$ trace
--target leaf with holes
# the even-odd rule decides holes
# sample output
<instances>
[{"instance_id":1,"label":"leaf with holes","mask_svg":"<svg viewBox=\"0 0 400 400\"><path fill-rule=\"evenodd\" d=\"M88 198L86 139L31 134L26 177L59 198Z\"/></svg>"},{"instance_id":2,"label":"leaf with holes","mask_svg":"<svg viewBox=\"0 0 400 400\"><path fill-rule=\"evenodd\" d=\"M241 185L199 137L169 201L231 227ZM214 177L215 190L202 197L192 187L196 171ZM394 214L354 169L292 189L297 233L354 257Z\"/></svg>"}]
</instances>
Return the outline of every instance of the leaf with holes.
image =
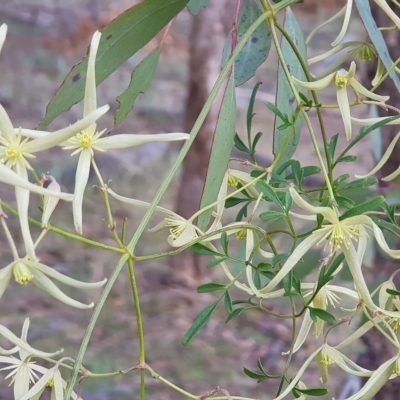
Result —
<instances>
[{"instance_id":1,"label":"leaf with holes","mask_svg":"<svg viewBox=\"0 0 400 400\"><path fill-rule=\"evenodd\" d=\"M96 83L100 84L112 73L152 39L186 6L189 0L147 0L128 9L111 22L103 31L96 59ZM44 129L57 117L62 113L68 110L75 104L82 100L84 96L88 56L86 56L80 63L74 66L47 107L45 115L37 128Z\"/></svg>"},{"instance_id":2,"label":"leaf with holes","mask_svg":"<svg viewBox=\"0 0 400 400\"><path fill-rule=\"evenodd\" d=\"M258 26L249 39L239 54L235 62L235 86L240 86L252 77L259 66L267 59L271 46L271 34L267 22ZM239 42L249 28L262 14L262 12L254 0L244 0L239 17L237 29L237 38ZM223 60L222 65L224 66L231 55L232 49L232 32L230 32L224 47L223 54Z\"/></svg>"},{"instance_id":3,"label":"leaf with holes","mask_svg":"<svg viewBox=\"0 0 400 400\"><path fill-rule=\"evenodd\" d=\"M149 88L156 71L162 49L158 48L144 58L132 73L130 83L126 90L117 97L119 107L114 116L114 125L117 126L125 119L129 112L133 109L134 103L139 94L145 92Z\"/></svg>"}]
</instances>

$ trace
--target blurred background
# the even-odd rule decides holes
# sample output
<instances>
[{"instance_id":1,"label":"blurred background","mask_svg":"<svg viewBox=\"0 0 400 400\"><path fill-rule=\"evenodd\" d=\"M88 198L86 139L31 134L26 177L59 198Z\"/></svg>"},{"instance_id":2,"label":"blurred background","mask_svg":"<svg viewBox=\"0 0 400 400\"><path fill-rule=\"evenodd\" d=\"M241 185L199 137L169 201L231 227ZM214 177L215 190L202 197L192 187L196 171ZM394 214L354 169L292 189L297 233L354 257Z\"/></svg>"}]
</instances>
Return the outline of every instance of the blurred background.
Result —
<instances>
[{"instance_id":1,"label":"blurred background","mask_svg":"<svg viewBox=\"0 0 400 400\"><path fill-rule=\"evenodd\" d=\"M216 270L203 270L195 274L189 271L194 265L171 264L164 259L138 264L137 269L146 336L148 364L157 372L186 390L199 395L220 386L233 395L267 399L273 397L278 382L266 381L259 384L244 375L243 366L256 371L256 361L260 357L269 373L282 371L285 359L279 354L289 348L291 327L256 311L247 313L225 325L226 313L221 306L207 326L187 349L182 346L181 339L199 311L214 300L213 294L197 295L195 286L210 281L224 282L224 277ZM136 1L122 0L2 0L0 4L0 23L8 23L8 35L0 57L0 102L6 109L15 125L34 129L44 115L46 106L69 71L85 55L94 30L102 28ZM133 111L119 127L113 130L113 115L118 105L115 99L128 85L132 71L142 58L158 45L160 38L156 38L98 87L98 105L110 104L111 110L98 124L112 133L153 133L186 131L190 124L185 111L191 107L189 89L191 52L196 48L191 30L195 19L185 10L175 21L164 44L161 61L150 90L137 99ZM64 347L66 356L76 356L91 313L70 308L57 302L34 286L22 287L12 281L0 303L0 321L16 333L20 331L25 316L31 318L30 343L40 349L52 351ZM94 372L107 372L127 368L137 364L138 350L134 311L128 279L124 270L108 299L95 330L83 366ZM111 187L120 194L150 202L176 156L180 146L156 143L124 151L95 155L105 180L112 179ZM90 248L49 233L41 243L38 255L42 262L78 279L95 281L109 276L118 259L115 255ZM271 158L273 115L262 102L274 102L277 61L276 53L272 49L268 59L258 70L255 77L237 89L238 123L237 132L245 136L245 116L252 88L257 81L262 82L255 106L256 115L253 131L264 133L259 153L266 167ZM84 381L82 397L86 400L118 400L138 398L138 373L113 378ZM87 188L84 204L84 232L92 239L112 244L112 238L103 219L105 215L102 199L93 178ZM67 191L73 191L76 159L62 149L53 149L51 153L41 154L34 163L38 174L50 171ZM305 0L304 4L295 6L294 10L306 33L336 12L343 2L334 0L328 2ZM113 201L113 210L119 230L124 217L128 218L128 235L133 233L144 212ZM168 249L166 242L167 231L154 234L145 234L138 247L138 254L149 254ZM325 51L336 36L341 26L339 21L325 28L311 44L310 56ZM182 396L149 377L148 382L149 399L178 399ZM317 165L308 135L305 131L295 157L304 165ZM53 217L59 227L72 231L70 205L60 202ZM54 130L76 121L82 114L82 105L78 104L53 122L49 129ZM351 153L360 156L359 173L367 172L373 163L370 148L367 142ZM175 202L185 182L180 183L179 175L161 204L172 209L180 206ZM343 132L340 116L335 110L325 115L330 135ZM1 267L7 265L12 259L5 241L4 233L0 232ZM65 288L66 292L85 302L95 301L101 292L79 293ZM364 34L359 21L353 17L348 38L363 38ZM15 205L13 190L2 184L0 194L3 200ZM13 398L7 381L0 380L0 399L8 400ZM7 219L16 242L21 242L17 218ZM316 252L310 255L304 275L311 271L321 254ZM293 372L300 365L314 344L296 356ZM30 215L41 218L34 195ZM309 374L310 382L318 386L318 373L311 368ZM288 304L276 302L273 309L282 312ZM334 102L335 93L327 91L325 100ZM335 369L333 385L341 379L341 374ZM155 215L151 227L161 221L162 215ZM366 116L368 110L360 108L354 114ZM219 68L218 55L210 61ZM193 199L193 208L198 207L198 199ZM37 236L40 231L32 227L33 234ZM356 356L362 347L352 349ZM214 82L204 82L207 88Z\"/></svg>"}]
</instances>

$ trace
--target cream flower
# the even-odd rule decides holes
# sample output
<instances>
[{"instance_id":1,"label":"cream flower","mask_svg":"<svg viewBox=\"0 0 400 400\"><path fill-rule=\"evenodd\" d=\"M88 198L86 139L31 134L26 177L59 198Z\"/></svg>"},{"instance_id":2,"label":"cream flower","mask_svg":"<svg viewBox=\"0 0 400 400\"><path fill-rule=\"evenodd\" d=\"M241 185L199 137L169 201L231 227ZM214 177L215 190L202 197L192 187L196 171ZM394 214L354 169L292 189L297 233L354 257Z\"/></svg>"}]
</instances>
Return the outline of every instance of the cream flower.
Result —
<instances>
[{"instance_id":1,"label":"cream flower","mask_svg":"<svg viewBox=\"0 0 400 400\"><path fill-rule=\"evenodd\" d=\"M350 106L347 91L347 87L350 86L354 89L356 93L379 102L384 102L388 100L390 96L380 96L368 90L355 79L356 66L355 62L352 62L349 71L342 69L314 82L304 82L292 77L295 84L302 88L309 90L320 90L324 89L333 83L337 86L337 99L339 108L342 116L347 140L350 140L352 133L351 123Z\"/></svg>"},{"instance_id":2,"label":"cream flower","mask_svg":"<svg viewBox=\"0 0 400 400\"><path fill-rule=\"evenodd\" d=\"M301 243L295 249L275 277L261 291L261 293L267 293L273 290L294 267L303 256L312 248L327 239L332 254L339 250L344 254L346 261L355 283L355 288L359 294L360 298L365 304L369 308L373 311L381 311L383 314L395 317L400 317L400 312L392 312L381 309L374 304L364 278L361 268L362 262L369 239L368 232L372 233L381 249L386 253L393 258L400 258L400 250L393 250L388 247L383 234L379 227L374 223L370 217L362 215L341 219L337 212L329 207L319 207L313 206L302 199L292 186L289 190L294 202L300 207L316 217L320 213L329 223L316 230ZM309 220L309 215L305 217Z\"/></svg>"},{"instance_id":3,"label":"cream flower","mask_svg":"<svg viewBox=\"0 0 400 400\"><path fill-rule=\"evenodd\" d=\"M0 364L9 364L9 366L1 368L0 371L7 370L11 372L4 379L12 378L10 385L14 384L14 399L19 400L28 392L30 384L35 382L39 378L37 373L43 374L46 373L47 369L36 364L32 359L37 355L32 352L30 347L27 342L27 334L29 327L29 319L26 318L22 329L21 340L24 344L24 348L17 346L9 351L4 352L0 351L0 354L5 354L8 356L0 355ZM59 354L60 351L53 353L42 353L47 355L47 357L53 357ZM19 358L8 355L19 353Z\"/></svg>"},{"instance_id":4,"label":"cream flower","mask_svg":"<svg viewBox=\"0 0 400 400\"><path fill-rule=\"evenodd\" d=\"M11 185L16 185L15 190L20 223L23 237L27 253L32 259L35 259L34 246L29 227L28 220L29 190L26 186L20 185L12 180L13 174L7 173L6 169L12 170L20 177L19 182L24 181L28 182L28 170L32 168L28 160L34 158L35 153L51 148L63 142L91 124L107 111L109 107L105 106L92 112L84 118L71 126L52 133L48 133L42 137L32 140L22 137L21 130L15 133L13 126L4 108L0 104L0 173L4 174L0 180ZM53 196L58 197L65 198L65 195L60 196L54 192ZM49 194L49 191L44 192Z\"/></svg>"},{"instance_id":5,"label":"cream flower","mask_svg":"<svg viewBox=\"0 0 400 400\"><path fill-rule=\"evenodd\" d=\"M82 235L82 207L84 191L87 184L90 170L90 166L95 150L103 152L112 149L124 149L146 143L162 141L168 141L185 140L189 138L189 134L180 133L145 135L123 134L101 138L105 130L99 132L95 123L93 123L68 141L63 148L74 150L72 155L79 153L79 159L76 172L76 176L73 205L73 209L75 229ZM101 37L101 33L96 31L92 39L90 49L85 90L84 105L84 117L97 108L95 66L96 57L99 44Z\"/></svg>"},{"instance_id":6,"label":"cream flower","mask_svg":"<svg viewBox=\"0 0 400 400\"><path fill-rule=\"evenodd\" d=\"M33 261L27 257L23 259L16 259L6 267L0 270L0 299L7 287L13 275L16 282L22 285L26 285L32 283L48 293L58 300L70 306L81 309L85 309L93 307L93 303L86 305L71 298L63 292L53 283L49 277L69 286L85 290L100 288L104 285L107 279L94 283L86 283L70 278L47 266L37 261Z\"/></svg>"},{"instance_id":7,"label":"cream flower","mask_svg":"<svg viewBox=\"0 0 400 400\"><path fill-rule=\"evenodd\" d=\"M400 19L398 15L396 15L396 14L390 6L388 5L386 0L374 0L377 5L382 9L393 22L395 24L398 29L400 29Z\"/></svg>"}]
</instances>

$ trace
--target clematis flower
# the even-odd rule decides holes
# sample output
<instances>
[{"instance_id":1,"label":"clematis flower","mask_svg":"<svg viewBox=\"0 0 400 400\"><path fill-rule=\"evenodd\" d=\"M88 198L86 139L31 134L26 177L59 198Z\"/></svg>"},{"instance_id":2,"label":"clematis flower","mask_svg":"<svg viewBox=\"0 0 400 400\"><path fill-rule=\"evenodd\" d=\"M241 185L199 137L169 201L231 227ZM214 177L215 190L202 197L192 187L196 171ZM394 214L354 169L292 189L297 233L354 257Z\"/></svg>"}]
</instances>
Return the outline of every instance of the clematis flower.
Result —
<instances>
[{"instance_id":1,"label":"clematis flower","mask_svg":"<svg viewBox=\"0 0 400 400\"><path fill-rule=\"evenodd\" d=\"M60 372L57 364L52 368L48 369L44 374L25 394L19 400L39 399L42 394L47 387L51 387L51 400L64 400L64 392L66 387L66 383L63 379ZM72 397L73 399L77 399L77 395L73 392Z\"/></svg>"},{"instance_id":2,"label":"clematis flower","mask_svg":"<svg viewBox=\"0 0 400 400\"><path fill-rule=\"evenodd\" d=\"M4 379L12 378L10 385L14 384L14 400L20 400L29 390L30 383L35 383L39 378L37 373L43 374L47 373L47 369L37 364L31 359L38 356L35 353L29 350L34 350L27 344L27 334L29 327L29 318L26 318L22 329L21 339L20 340L23 344L22 348L18 346L15 347L9 351L4 352L0 351L0 360L0 364L8 364L10 365L0 369L1 372L6 370L11 371ZM47 357L53 357L59 354L60 350L54 353L42 353L47 355ZM19 353L19 358L8 355Z\"/></svg>"},{"instance_id":3,"label":"clematis flower","mask_svg":"<svg viewBox=\"0 0 400 400\"><path fill-rule=\"evenodd\" d=\"M316 217L320 213L328 223L317 229L301 243L297 247L291 254L275 277L259 292L267 293L273 290L294 267L301 258L312 248L327 239L331 250L331 254L340 251L344 254L346 261L355 283L355 288L364 304L373 311L379 311L388 316L399 317L400 313L384 310L376 306L372 299L364 278L361 268L363 259L369 240L368 233L372 233L381 249L392 258L400 258L400 250L393 250L388 247L381 229L376 225L370 217L362 215L341 219L336 210L329 207L316 207L304 201L292 186L289 190L294 202L300 207ZM310 216L305 216L307 220Z\"/></svg>"},{"instance_id":4,"label":"clematis flower","mask_svg":"<svg viewBox=\"0 0 400 400\"><path fill-rule=\"evenodd\" d=\"M16 259L6 267L0 270L0 299L7 287L13 275L16 282L22 285L26 285L32 283L41 289L45 291L58 300L70 306L81 309L85 309L93 307L94 303L86 305L71 298L64 293L54 284L50 278L57 280L66 285L80 289L86 290L99 288L103 286L108 279L93 283L86 283L70 278L51 268L35 260L32 260L27 257L22 259Z\"/></svg>"},{"instance_id":5,"label":"clematis flower","mask_svg":"<svg viewBox=\"0 0 400 400\"><path fill-rule=\"evenodd\" d=\"M351 139L352 132L351 123L350 106L347 91L347 87L350 86L354 89L356 93L379 102L383 103L389 99L389 96L380 96L368 90L355 79L356 66L355 62L352 62L349 71L342 69L314 82L304 82L292 77L295 84L302 88L309 90L316 90L316 91L324 89L333 83L337 86L337 99L342 118L344 125L347 141Z\"/></svg>"},{"instance_id":6,"label":"clematis flower","mask_svg":"<svg viewBox=\"0 0 400 400\"><path fill-rule=\"evenodd\" d=\"M87 184L90 170L90 166L95 151L103 152L113 149L123 149L151 142L168 141L187 140L190 136L185 133L177 133L146 135L122 134L101 138L106 129L99 132L96 124L93 120L93 123L83 129L64 144L64 149L68 149L73 150L72 155L79 153L79 160L77 165L73 205L74 222L76 231L82 235L82 207L84 190ZM92 39L90 49L85 90L84 105L84 117L91 114L97 107L96 90L95 64L98 47L101 37L101 33L96 31ZM25 131L23 134L41 136L42 132Z\"/></svg>"},{"instance_id":7,"label":"clematis flower","mask_svg":"<svg viewBox=\"0 0 400 400\"><path fill-rule=\"evenodd\" d=\"M104 106L92 112L83 119L68 127L52 133L48 133L42 137L32 140L22 137L21 130L17 133L15 133L13 126L4 108L0 104L0 172L2 176L0 180L12 185L17 185L15 188L20 225L27 253L32 259L35 259L34 246L29 227L28 220L29 190L26 186L19 184L23 181L28 182L28 170L32 168L28 160L34 158L34 153L48 149L63 142L91 124L95 121L109 109L109 106ZM12 179L15 174L10 174L6 169L12 170L20 177L16 183ZM57 195L56 192L52 192L52 196L57 197L66 197ZM47 195L51 191L46 191Z\"/></svg>"}]
</instances>

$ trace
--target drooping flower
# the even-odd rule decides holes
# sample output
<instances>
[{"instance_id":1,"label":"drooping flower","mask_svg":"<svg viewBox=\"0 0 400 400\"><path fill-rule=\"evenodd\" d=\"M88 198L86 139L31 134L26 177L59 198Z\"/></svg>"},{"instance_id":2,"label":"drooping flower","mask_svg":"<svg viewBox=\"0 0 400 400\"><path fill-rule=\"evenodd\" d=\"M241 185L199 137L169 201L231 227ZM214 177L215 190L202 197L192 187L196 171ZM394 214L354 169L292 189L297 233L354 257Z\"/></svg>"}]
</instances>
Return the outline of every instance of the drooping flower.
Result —
<instances>
[{"instance_id":1,"label":"drooping flower","mask_svg":"<svg viewBox=\"0 0 400 400\"><path fill-rule=\"evenodd\" d=\"M341 219L337 211L329 207L316 207L304 201L292 186L289 190L294 202L300 207L316 217L320 213L328 223L315 231L296 247L275 277L259 292L267 293L273 290L294 267L303 256L312 248L327 239L332 254L338 251L343 252L346 261L355 283L355 288L359 294L361 300L369 308L373 311L380 311L384 314L399 317L400 313L384 310L375 305L372 299L364 278L361 268L363 259L368 243L369 238L368 233L373 235L381 249L387 254L393 258L400 258L400 250L393 250L388 247L381 229L375 224L371 218L366 215L360 215L347 218ZM309 215L305 217L309 220Z\"/></svg>"},{"instance_id":2,"label":"drooping flower","mask_svg":"<svg viewBox=\"0 0 400 400\"><path fill-rule=\"evenodd\" d=\"M31 383L35 383L39 378L37 373L43 374L47 372L47 369L37 364L31 359L38 355L29 350L34 350L27 344L27 334L29 327L29 319L26 317L23 327L20 341L22 341L25 347L19 347L18 345L9 351L0 351L0 364L8 364L8 366L1 368L0 371L11 371L4 379L12 378L10 385L13 384L14 388L14 400L20 400L28 391ZM42 353L47 355L47 357L53 357L59 354L60 350L54 353ZM10 355L15 353L19 353L19 358Z\"/></svg>"},{"instance_id":3,"label":"drooping flower","mask_svg":"<svg viewBox=\"0 0 400 400\"><path fill-rule=\"evenodd\" d=\"M342 69L314 82L304 82L292 77L295 84L302 88L318 91L326 88L333 83L337 86L337 99L342 118L344 124L345 132L347 140L350 140L352 135L351 122L350 106L347 91L347 87L350 86L354 89L356 93L381 103L386 102L389 98L389 96L380 96L368 90L355 79L356 66L355 62L352 62L349 71Z\"/></svg>"},{"instance_id":4,"label":"drooping flower","mask_svg":"<svg viewBox=\"0 0 400 400\"><path fill-rule=\"evenodd\" d=\"M58 300L70 306L81 309L85 309L93 307L93 303L87 305L77 301L68 296L55 285L50 278L54 279L69 286L84 290L96 289L102 287L108 279L99 282L91 283L82 282L68 277L36 260L32 260L27 257L23 259L16 259L7 266L0 270L0 299L8 286L11 279L14 276L16 282L21 285L25 285L32 283L41 289L45 291Z\"/></svg>"}]
</instances>

